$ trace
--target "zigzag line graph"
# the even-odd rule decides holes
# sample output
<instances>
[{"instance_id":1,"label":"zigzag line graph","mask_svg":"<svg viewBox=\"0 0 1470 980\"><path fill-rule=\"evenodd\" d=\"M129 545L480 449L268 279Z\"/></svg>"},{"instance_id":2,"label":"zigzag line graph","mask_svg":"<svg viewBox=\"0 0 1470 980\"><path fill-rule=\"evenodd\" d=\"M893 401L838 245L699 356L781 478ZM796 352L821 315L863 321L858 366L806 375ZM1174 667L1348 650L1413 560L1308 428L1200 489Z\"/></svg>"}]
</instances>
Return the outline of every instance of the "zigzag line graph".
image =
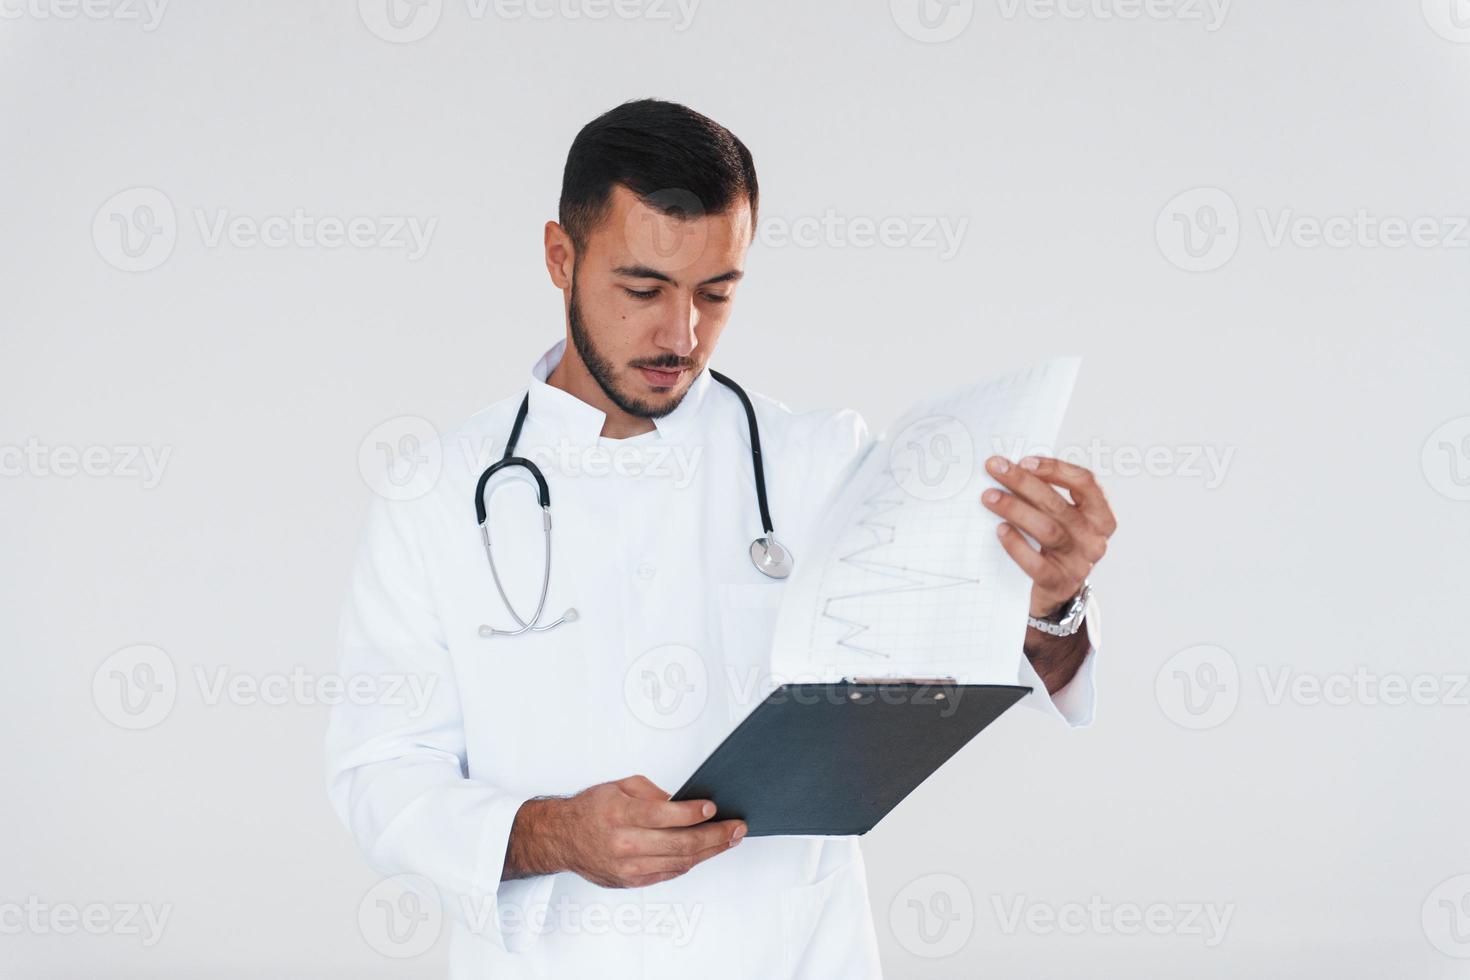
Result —
<instances>
[{"instance_id":1,"label":"zigzag line graph","mask_svg":"<svg viewBox=\"0 0 1470 980\"><path fill-rule=\"evenodd\" d=\"M981 581L978 577L924 569L882 560L881 552L897 543L898 525L887 516L902 508L944 506L916 500L904 492L900 485L902 476L889 466L882 471L882 485L860 501L862 517L854 524L855 536L866 539L837 557L837 565L888 580L886 584L830 596L823 600L820 618L844 630L834 641L838 647L875 658L890 660L893 656L868 642L868 635L874 631L873 623L840 613L839 606L860 605L865 599L890 597L907 593L929 593L962 587L978 588Z\"/></svg>"},{"instance_id":2,"label":"zigzag line graph","mask_svg":"<svg viewBox=\"0 0 1470 980\"><path fill-rule=\"evenodd\" d=\"M772 659L775 671L792 676L815 675L829 679L857 675L973 677L991 681L1014 676L1030 583L993 533L998 519L983 507L978 494L992 482L983 469L986 457L1053 443L1076 375L1077 361L1069 357L987 383L929 398L909 410L887 434L870 444L830 501L824 501L805 564L799 563L782 605Z\"/></svg>"}]
</instances>

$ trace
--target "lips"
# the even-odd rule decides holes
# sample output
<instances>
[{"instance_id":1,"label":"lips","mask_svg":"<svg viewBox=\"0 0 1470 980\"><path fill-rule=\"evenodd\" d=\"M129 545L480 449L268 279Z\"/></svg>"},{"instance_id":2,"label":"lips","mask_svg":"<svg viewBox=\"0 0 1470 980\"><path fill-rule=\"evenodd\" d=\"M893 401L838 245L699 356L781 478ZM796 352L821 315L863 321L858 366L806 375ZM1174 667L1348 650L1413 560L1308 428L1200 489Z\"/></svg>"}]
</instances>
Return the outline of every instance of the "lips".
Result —
<instances>
[{"instance_id":1,"label":"lips","mask_svg":"<svg viewBox=\"0 0 1470 980\"><path fill-rule=\"evenodd\" d=\"M676 385L684 373L684 369L673 369L669 370L644 367L639 367L638 370L651 386L661 388L670 388Z\"/></svg>"}]
</instances>

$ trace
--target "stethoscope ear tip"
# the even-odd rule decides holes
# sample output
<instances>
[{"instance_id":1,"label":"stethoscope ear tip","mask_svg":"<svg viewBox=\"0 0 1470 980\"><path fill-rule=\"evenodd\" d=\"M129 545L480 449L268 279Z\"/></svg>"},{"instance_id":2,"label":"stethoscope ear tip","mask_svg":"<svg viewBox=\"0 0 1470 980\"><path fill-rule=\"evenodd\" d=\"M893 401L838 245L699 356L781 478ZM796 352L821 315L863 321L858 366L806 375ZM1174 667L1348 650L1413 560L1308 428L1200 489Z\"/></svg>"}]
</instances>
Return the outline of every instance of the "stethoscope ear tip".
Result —
<instances>
[{"instance_id":1,"label":"stethoscope ear tip","mask_svg":"<svg viewBox=\"0 0 1470 980\"><path fill-rule=\"evenodd\" d=\"M574 608L569 608L564 614L561 621L569 623L577 621L579 617L578 611Z\"/></svg>"}]
</instances>

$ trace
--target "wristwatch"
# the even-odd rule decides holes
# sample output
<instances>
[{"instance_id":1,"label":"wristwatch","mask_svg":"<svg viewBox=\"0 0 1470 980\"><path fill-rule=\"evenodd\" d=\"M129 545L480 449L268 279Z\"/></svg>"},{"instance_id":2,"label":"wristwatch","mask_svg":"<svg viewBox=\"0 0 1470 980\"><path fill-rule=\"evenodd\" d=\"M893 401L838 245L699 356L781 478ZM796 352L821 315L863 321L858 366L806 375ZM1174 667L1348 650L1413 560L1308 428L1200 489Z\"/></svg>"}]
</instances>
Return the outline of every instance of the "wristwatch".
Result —
<instances>
[{"instance_id":1,"label":"wristwatch","mask_svg":"<svg viewBox=\"0 0 1470 980\"><path fill-rule=\"evenodd\" d=\"M1079 631L1085 619L1087 603L1091 595L1090 585L1085 580L1082 587L1074 598L1057 613L1044 619L1035 617L1028 617L1028 626L1050 635L1061 637L1071 636Z\"/></svg>"}]
</instances>

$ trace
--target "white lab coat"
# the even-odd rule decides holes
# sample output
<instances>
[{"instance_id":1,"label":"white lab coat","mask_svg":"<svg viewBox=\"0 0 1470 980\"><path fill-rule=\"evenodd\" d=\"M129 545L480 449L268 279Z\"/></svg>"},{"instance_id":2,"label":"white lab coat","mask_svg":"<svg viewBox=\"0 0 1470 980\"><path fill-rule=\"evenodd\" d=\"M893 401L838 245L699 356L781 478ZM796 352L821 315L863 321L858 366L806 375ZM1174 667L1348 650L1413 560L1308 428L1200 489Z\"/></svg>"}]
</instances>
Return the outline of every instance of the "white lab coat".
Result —
<instances>
[{"instance_id":1,"label":"white lab coat","mask_svg":"<svg viewBox=\"0 0 1470 980\"><path fill-rule=\"evenodd\" d=\"M527 797L571 794L593 784L642 773L671 793L757 703L769 678L765 660L782 586L752 568L748 545L760 532L745 417L735 395L702 373L680 406L644 435L621 441L600 438L604 413L544 382L564 350L558 343L532 371L529 415L516 452L538 461L550 484L554 522L548 621L574 605L580 618L546 633L484 639L479 625L513 626L495 590L474 519L474 485L483 467L501 455L523 391L481 412L443 440L443 469L429 493L408 501L376 500L363 539L340 628L342 674L407 675L435 682L428 706L347 703L333 710L327 741L330 799L372 865L382 873L423 875L438 888L450 926L451 977L677 977L682 978L876 977L881 969L858 838L753 837L671 881L640 889L604 889L570 872L499 883L513 818ZM824 498L869 437L853 411L795 413L755 396L771 510L779 536L800 559ZM524 616L541 590L542 519L522 470L513 470L489 503L490 523L502 580ZM1029 700L1077 725L1091 720L1093 652L1072 684L1052 699L1018 650L1017 681L1037 688Z\"/></svg>"}]
</instances>

